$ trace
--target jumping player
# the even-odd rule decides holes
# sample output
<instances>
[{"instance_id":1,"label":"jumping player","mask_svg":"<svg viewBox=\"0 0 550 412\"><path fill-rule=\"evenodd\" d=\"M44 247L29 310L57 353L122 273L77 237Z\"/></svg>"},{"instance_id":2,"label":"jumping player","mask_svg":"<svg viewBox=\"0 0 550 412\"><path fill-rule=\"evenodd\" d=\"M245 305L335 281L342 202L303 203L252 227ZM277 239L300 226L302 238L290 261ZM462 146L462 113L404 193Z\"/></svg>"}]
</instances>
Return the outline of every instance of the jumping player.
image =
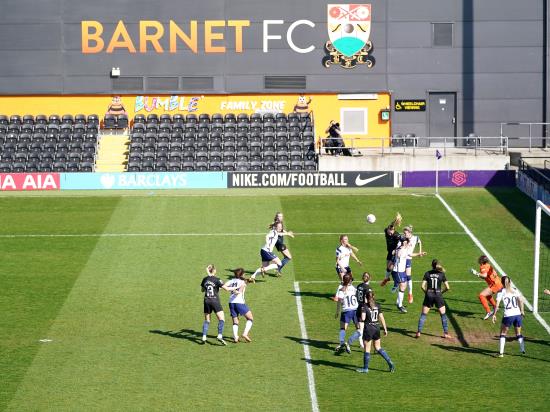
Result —
<instances>
[{"instance_id":1,"label":"jumping player","mask_svg":"<svg viewBox=\"0 0 550 412\"><path fill-rule=\"evenodd\" d=\"M421 288L425 293L422 310L417 329L416 338L419 338L425 323L427 315L431 307L436 306L440 314L444 338L449 338L448 329L448 319L446 313L445 303L442 295L451 289L445 275L445 270L436 258L432 262L432 270L426 272L424 275Z\"/></svg>"},{"instance_id":2,"label":"jumping player","mask_svg":"<svg viewBox=\"0 0 550 412\"><path fill-rule=\"evenodd\" d=\"M265 277L265 272L270 270L279 268L281 264L281 260L273 253L273 249L278 239L279 234L282 230L282 222L277 222L272 225L271 229L265 237L265 245L261 248L260 253L262 264L253 274L250 279L251 282L255 282L256 275L260 273Z\"/></svg>"},{"instance_id":3,"label":"jumping player","mask_svg":"<svg viewBox=\"0 0 550 412\"><path fill-rule=\"evenodd\" d=\"M389 367L390 372L395 372L395 367L388 354L381 348L380 327L380 322L384 330L384 336L387 336L387 329L383 314L379 305L375 300L374 292L370 291L367 295L366 300L367 300L362 317L364 324L363 338L364 342L364 349L363 368L357 369L357 372L364 373L368 373L369 370L371 342L374 342L375 349L386 361Z\"/></svg>"},{"instance_id":4,"label":"jumping player","mask_svg":"<svg viewBox=\"0 0 550 412\"><path fill-rule=\"evenodd\" d=\"M222 280L216 277L216 269L214 265L211 264L206 267L207 276L202 279L201 285L201 289L204 294L204 315L205 319L203 323L202 334L202 343L205 343L207 339L207 335L210 323L210 317L212 312L214 312L218 319L218 331L217 340L224 345L227 345L223 338L224 318L224 314L219 297L219 289L221 288L227 291L232 291L236 289L235 287L230 287L224 284Z\"/></svg>"},{"instance_id":5,"label":"jumping player","mask_svg":"<svg viewBox=\"0 0 550 412\"><path fill-rule=\"evenodd\" d=\"M493 315L494 311L490 309L487 300L496 309L496 303L492 295L499 292L503 288L500 278L494 268L490 265L488 257L484 255L479 257L478 262L480 266L479 272L472 268L471 271L473 275L483 278L486 282L488 286L479 293L479 299L485 310L486 314L483 319L487 320Z\"/></svg>"},{"instance_id":6,"label":"jumping player","mask_svg":"<svg viewBox=\"0 0 550 412\"><path fill-rule=\"evenodd\" d=\"M404 294L406 289L407 283L406 269L407 261L417 256L424 256L427 252L417 253L412 253L409 239L405 238L402 239L400 247L395 251L396 261L393 269L392 276L397 287L398 288L397 295L396 305L399 311L403 313L407 313L407 309L403 306Z\"/></svg>"},{"instance_id":7,"label":"jumping player","mask_svg":"<svg viewBox=\"0 0 550 412\"><path fill-rule=\"evenodd\" d=\"M239 342L239 316L244 316L246 320L246 324L243 332L242 337L246 342L251 342L249 334L253 324L253 315L249 308L245 302L245 298L246 282L244 278L244 268L239 268L234 271L235 276L236 277L229 282L229 287L233 287L237 289L231 293L229 300L229 307L233 322L233 335L235 344Z\"/></svg>"},{"instance_id":8,"label":"jumping player","mask_svg":"<svg viewBox=\"0 0 550 412\"><path fill-rule=\"evenodd\" d=\"M387 251L386 262L386 268L385 277L380 285L385 286L388 282L395 263L395 252L401 239L401 235L397 232L396 228L400 226L402 218L398 211L394 219L384 230Z\"/></svg>"},{"instance_id":9,"label":"jumping player","mask_svg":"<svg viewBox=\"0 0 550 412\"><path fill-rule=\"evenodd\" d=\"M352 247L349 243L348 235L340 235L340 244L336 250L336 271L338 275L341 282L343 282L343 276L346 274L353 274L349 265L350 257L352 257L361 267L363 263L357 258L353 251Z\"/></svg>"},{"instance_id":10,"label":"jumping player","mask_svg":"<svg viewBox=\"0 0 550 412\"><path fill-rule=\"evenodd\" d=\"M352 278L351 274L344 274L343 277L342 284L338 288L334 299L337 302L336 309L335 319L340 318L339 345L335 349L336 354L343 349L345 349L347 353L351 353L350 347L345 338L347 328L350 322L354 323L357 329L360 329L356 317L356 313L358 305L356 297L356 290L352 283Z\"/></svg>"},{"instance_id":11,"label":"jumping player","mask_svg":"<svg viewBox=\"0 0 550 412\"><path fill-rule=\"evenodd\" d=\"M359 327L357 331L348 339L348 345L351 345L354 341L358 339L360 344L361 348L363 348L363 340L361 339L363 332L364 324L362 320L362 313L364 312L364 308L367 302L366 299L367 294L372 291L372 289L369 284L370 279L370 275L368 272L364 272L362 276L362 282L356 288L356 297L358 305L356 316L358 323Z\"/></svg>"},{"instance_id":12,"label":"jumping player","mask_svg":"<svg viewBox=\"0 0 550 412\"><path fill-rule=\"evenodd\" d=\"M279 232L277 241L275 247L279 252L283 254L284 258L282 259L280 267L278 269L278 274L280 277L282 269L292 258L292 256L288 248L284 243L284 236L287 235L294 239L294 235L292 231L285 231L284 226L283 219L284 217L282 212L277 212L274 218L274 223L269 227L271 228L278 222L280 222L282 226L281 232Z\"/></svg>"},{"instance_id":13,"label":"jumping player","mask_svg":"<svg viewBox=\"0 0 550 412\"><path fill-rule=\"evenodd\" d=\"M502 276L502 282L504 286L498 294L495 309L492 318L494 324L496 321L496 315L500 302L503 301L504 311L501 327L499 347L499 357L504 357L504 350L508 329L513 325L515 329L517 339L519 343L521 353L525 355L524 339L521 333L522 325L522 320L524 316L524 304L520 294L512 285L511 279L506 276Z\"/></svg>"},{"instance_id":14,"label":"jumping player","mask_svg":"<svg viewBox=\"0 0 550 412\"><path fill-rule=\"evenodd\" d=\"M413 229L410 224L403 229L403 233L404 237L408 239L411 252L414 252L416 248L416 245L419 245L419 256L423 256L422 251L422 243L419 237L413 234ZM412 289L413 291L412 272L412 257L407 259L406 266L406 273L408 288L408 302L413 304L413 296Z\"/></svg>"}]
</instances>

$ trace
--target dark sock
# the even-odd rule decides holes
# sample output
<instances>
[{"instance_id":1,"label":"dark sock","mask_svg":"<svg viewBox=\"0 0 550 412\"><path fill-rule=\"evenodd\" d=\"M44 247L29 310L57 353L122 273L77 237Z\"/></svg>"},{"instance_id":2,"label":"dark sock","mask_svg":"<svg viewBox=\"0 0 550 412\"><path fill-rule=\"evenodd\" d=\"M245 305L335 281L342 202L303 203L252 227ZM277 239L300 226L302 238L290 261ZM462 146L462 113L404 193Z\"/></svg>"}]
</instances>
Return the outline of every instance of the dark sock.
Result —
<instances>
[{"instance_id":1,"label":"dark sock","mask_svg":"<svg viewBox=\"0 0 550 412\"><path fill-rule=\"evenodd\" d=\"M286 265L291 259L287 257L284 257L282 261L281 262L280 269Z\"/></svg>"},{"instance_id":2,"label":"dark sock","mask_svg":"<svg viewBox=\"0 0 550 412\"><path fill-rule=\"evenodd\" d=\"M446 314L442 314L441 316L441 320L444 333L447 334L448 332L448 319Z\"/></svg>"},{"instance_id":3,"label":"dark sock","mask_svg":"<svg viewBox=\"0 0 550 412\"><path fill-rule=\"evenodd\" d=\"M391 359L387 353L386 353L384 349L380 348L377 352L383 357L390 367L392 364L392 363Z\"/></svg>"},{"instance_id":4,"label":"dark sock","mask_svg":"<svg viewBox=\"0 0 550 412\"><path fill-rule=\"evenodd\" d=\"M224 322L225 324L224 320L220 320L218 324L218 335L222 335L224 327Z\"/></svg>"},{"instance_id":5,"label":"dark sock","mask_svg":"<svg viewBox=\"0 0 550 412\"><path fill-rule=\"evenodd\" d=\"M366 369L368 370L370 359L370 353L368 352L364 352L364 369Z\"/></svg>"},{"instance_id":6,"label":"dark sock","mask_svg":"<svg viewBox=\"0 0 550 412\"><path fill-rule=\"evenodd\" d=\"M207 335L207 334L209 327L210 322L205 320L203 323L203 326L202 331L203 335Z\"/></svg>"},{"instance_id":7,"label":"dark sock","mask_svg":"<svg viewBox=\"0 0 550 412\"><path fill-rule=\"evenodd\" d=\"M418 332L421 332L424 326L426 319L426 314L422 313L418 322Z\"/></svg>"}]
</instances>

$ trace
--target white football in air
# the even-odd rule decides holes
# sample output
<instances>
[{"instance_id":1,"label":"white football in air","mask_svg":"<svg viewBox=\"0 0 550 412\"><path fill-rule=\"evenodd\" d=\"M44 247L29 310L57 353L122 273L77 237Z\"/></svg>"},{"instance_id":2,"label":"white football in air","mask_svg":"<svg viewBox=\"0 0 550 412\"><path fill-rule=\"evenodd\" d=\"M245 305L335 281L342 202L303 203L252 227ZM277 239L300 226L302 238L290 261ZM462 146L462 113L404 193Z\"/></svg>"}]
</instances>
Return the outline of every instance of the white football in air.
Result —
<instances>
[{"instance_id":1,"label":"white football in air","mask_svg":"<svg viewBox=\"0 0 550 412\"><path fill-rule=\"evenodd\" d=\"M371 224L375 223L376 219L376 216L373 214L368 214L367 217L367 222Z\"/></svg>"}]
</instances>

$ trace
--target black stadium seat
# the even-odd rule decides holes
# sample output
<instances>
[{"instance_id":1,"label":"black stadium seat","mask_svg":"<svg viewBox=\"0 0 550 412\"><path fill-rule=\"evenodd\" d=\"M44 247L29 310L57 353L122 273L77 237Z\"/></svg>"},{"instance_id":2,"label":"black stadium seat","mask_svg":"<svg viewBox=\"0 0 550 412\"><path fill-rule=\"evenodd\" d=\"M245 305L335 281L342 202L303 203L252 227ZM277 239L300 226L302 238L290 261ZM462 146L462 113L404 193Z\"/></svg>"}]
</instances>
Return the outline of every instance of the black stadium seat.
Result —
<instances>
[{"instance_id":1,"label":"black stadium seat","mask_svg":"<svg viewBox=\"0 0 550 412\"><path fill-rule=\"evenodd\" d=\"M182 114L144 115L139 114L134 117L130 137L128 160L128 170L140 170L145 171L153 169L158 171L171 170L197 171L266 170L304 170L317 170L316 155L310 150L314 143L314 136L310 120L307 116L303 118L297 113L259 114L231 113L197 114L191 113L186 116ZM310 129L306 132L302 132L302 128L309 125ZM59 145L60 141L56 140L52 142Z\"/></svg>"}]
</instances>

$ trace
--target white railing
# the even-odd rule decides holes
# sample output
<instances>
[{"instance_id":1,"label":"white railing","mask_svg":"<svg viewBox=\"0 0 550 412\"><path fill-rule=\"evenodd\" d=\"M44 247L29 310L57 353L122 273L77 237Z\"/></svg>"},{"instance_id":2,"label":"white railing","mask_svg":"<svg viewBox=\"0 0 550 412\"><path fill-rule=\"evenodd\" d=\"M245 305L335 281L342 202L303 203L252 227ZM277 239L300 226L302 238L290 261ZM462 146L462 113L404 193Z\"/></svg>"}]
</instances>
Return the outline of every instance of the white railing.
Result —
<instances>
[{"instance_id":1,"label":"white railing","mask_svg":"<svg viewBox=\"0 0 550 412\"><path fill-rule=\"evenodd\" d=\"M506 154L508 151L508 137L504 136L454 137L423 137L405 136L403 137L366 137L344 138L345 147L335 147L328 144L331 139L327 138L320 138L318 141L319 154L329 154L347 149L355 151L357 150L364 151L374 150L378 152L382 155L396 153L410 153L414 156L417 152L423 152L427 149L440 149L445 156L447 149L453 149L453 153L461 149L468 153L472 153L477 156L479 150L490 151L496 151Z\"/></svg>"}]
</instances>

